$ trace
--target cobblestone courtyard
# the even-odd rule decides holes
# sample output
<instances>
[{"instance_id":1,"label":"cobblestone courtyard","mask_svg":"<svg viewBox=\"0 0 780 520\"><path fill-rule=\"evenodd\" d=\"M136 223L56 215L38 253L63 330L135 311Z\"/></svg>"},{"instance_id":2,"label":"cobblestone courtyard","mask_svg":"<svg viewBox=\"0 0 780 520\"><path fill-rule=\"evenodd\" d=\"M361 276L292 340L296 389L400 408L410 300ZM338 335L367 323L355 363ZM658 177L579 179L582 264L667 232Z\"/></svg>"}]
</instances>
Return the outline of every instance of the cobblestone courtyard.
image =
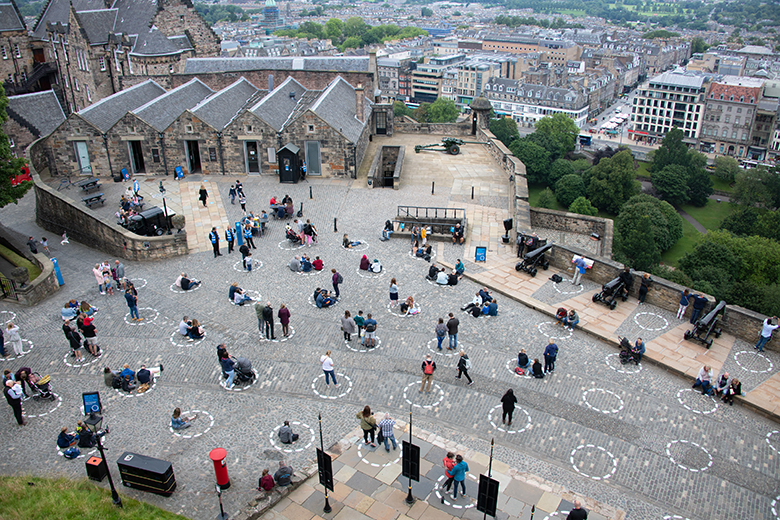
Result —
<instances>
[{"instance_id":1,"label":"cobblestone courtyard","mask_svg":"<svg viewBox=\"0 0 780 520\"><path fill-rule=\"evenodd\" d=\"M491 437L496 439L495 459L627 512L628 519L774 519L778 517L780 426L739 406L729 407L692 391L688 382L648 363L638 368L620 366L615 349L578 332L570 333L552 325L550 318L500 296L498 318L473 318L459 310L480 287L467 280L452 288L426 283L427 262L410 257L408 240L378 241L380 229L398 205L458 207L469 180L437 178L436 195L430 195L429 178L403 183L400 190L365 189L365 181L317 180L297 185L280 185L267 177L243 179L250 210L265 209L270 196L288 194L320 230L318 245L293 251L284 240L283 224L272 220L254 255L263 265L251 273L241 272L238 252L214 259L208 246L183 258L147 263L125 262L127 276L137 285L141 323L130 322L124 297L99 295L91 267L109 257L82 244L48 241L66 280L58 295L31 309L0 302L0 322L14 318L30 351L20 359L0 360L0 366L16 370L23 365L52 376L56 403L24 402L30 425L18 428L7 405L0 426L5 443L0 465L1 472L84 477L83 459L72 461L59 457L55 442L59 428L82 418L80 393L100 390L110 431L105 442L114 479L119 480L114 462L124 450L172 461L179 487L171 498L164 498L120 487L120 491L198 520L214 519L218 511L209 452L213 447L226 447L232 486L223 496L227 513L234 514L252 498L261 469L276 466L283 457L297 467L315 457L317 414L322 413L326 448L357 427L355 413L365 405L405 420L411 405L419 427L488 454ZM60 308L71 298L88 301L101 308L95 320L103 355L98 361L75 367L61 329ZM260 301L289 307L294 334L286 341L262 341L252 306L234 307L226 297L232 281L260 295ZM163 362L165 370L150 393L128 397L104 386L102 368ZM435 352L434 323L451 311L461 320L458 342L472 358L473 387L454 379L456 358ZM230 393L221 387L215 347L224 342L233 355L248 356L259 376L248 390ZM374 313L380 346L369 353L344 342L338 321L344 311ZM560 348L555 374L542 380L515 376L512 367L520 347L539 359L549 337L555 337ZM0 210L3 224L25 235L47 236L34 222L34 196ZM317 309L308 299L316 287L328 287L332 266L344 276L339 304L329 309ZM388 283L395 276L402 299L412 294L422 307L420 315L401 318L388 309ZM326 272L309 276L294 274L286 266L293 255L303 252L323 258ZM283 420L297 421L301 439L292 453L283 453L271 439ZM168 428L170 413L176 407L203 413L185 436L174 435ZM190 343L179 339L176 326L183 315L198 319L208 333L204 341ZM433 353L438 366L433 393L419 395L420 364L426 353ZM500 425L500 398L510 386L519 399L514 430ZM223 205L229 222L240 219L240 207L228 202L229 179L209 179L220 191L209 200ZM468 202L506 212L506 191L487 189ZM318 357L330 348L341 387L325 387ZM170 287L181 270L203 281L202 287L183 295ZM382 260L386 273L372 277L357 272L361 254ZM437 253L448 261L473 258L474 251L443 243ZM635 334L647 331L649 339L660 333L659 326L630 318L622 331ZM457 177L459 168L477 168L460 156L435 155ZM342 233L369 244L364 252L340 248ZM539 296L553 302L559 297L551 281ZM500 186L502 175L493 171L479 181ZM467 271L480 269L467 261Z\"/></svg>"}]
</instances>

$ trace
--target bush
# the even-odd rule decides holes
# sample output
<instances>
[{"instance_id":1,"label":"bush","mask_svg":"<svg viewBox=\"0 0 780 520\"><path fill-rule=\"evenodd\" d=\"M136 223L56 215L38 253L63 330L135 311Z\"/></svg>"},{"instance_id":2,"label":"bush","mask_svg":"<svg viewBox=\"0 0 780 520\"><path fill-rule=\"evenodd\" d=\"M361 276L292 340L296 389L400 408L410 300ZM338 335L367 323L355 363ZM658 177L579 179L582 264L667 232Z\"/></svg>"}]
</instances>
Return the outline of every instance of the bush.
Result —
<instances>
[{"instance_id":1,"label":"bush","mask_svg":"<svg viewBox=\"0 0 780 520\"><path fill-rule=\"evenodd\" d=\"M714 162L715 168L714 175L730 184L734 182L736 176L740 170L737 160L731 157L720 156L715 158Z\"/></svg>"},{"instance_id":2,"label":"bush","mask_svg":"<svg viewBox=\"0 0 780 520\"><path fill-rule=\"evenodd\" d=\"M538 200L538 206L542 208L557 210L558 204L556 197L552 191L548 187L542 191Z\"/></svg>"},{"instance_id":3,"label":"bush","mask_svg":"<svg viewBox=\"0 0 780 520\"><path fill-rule=\"evenodd\" d=\"M567 175L574 174L575 172L572 162L565 159L556 159L553 163L550 169L549 178L549 182L551 186L555 186L560 179Z\"/></svg>"},{"instance_id":4,"label":"bush","mask_svg":"<svg viewBox=\"0 0 780 520\"><path fill-rule=\"evenodd\" d=\"M568 208L577 198L585 196L585 189L584 184L580 176L574 173L563 176L555 185L555 195L559 203Z\"/></svg>"},{"instance_id":5,"label":"bush","mask_svg":"<svg viewBox=\"0 0 780 520\"><path fill-rule=\"evenodd\" d=\"M596 216L598 212L597 208L593 207L588 199L582 196L574 200L568 209L569 212L579 214L591 216Z\"/></svg>"}]
</instances>

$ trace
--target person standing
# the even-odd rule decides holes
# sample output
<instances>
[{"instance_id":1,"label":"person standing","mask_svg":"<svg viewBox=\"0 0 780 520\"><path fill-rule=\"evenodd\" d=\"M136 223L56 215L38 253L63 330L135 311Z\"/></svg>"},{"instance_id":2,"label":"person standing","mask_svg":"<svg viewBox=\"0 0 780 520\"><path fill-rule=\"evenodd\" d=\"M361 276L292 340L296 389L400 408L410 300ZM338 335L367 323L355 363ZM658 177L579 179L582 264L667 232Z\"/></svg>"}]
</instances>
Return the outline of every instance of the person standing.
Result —
<instances>
[{"instance_id":1,"label":"person standing","mask_svg":"<svg viewBox=\"0 0 780 520\"><path fill-rule=\"evenodd\" d=\"M26 425L27 421L23 417L22 404L22 389L19 383L9 379L6 381L6 385L4 389L4 393L7 401L13 410L16 420L19 425Z\"/></svg>"},{"instance_id":2,"label":"person standing","mask_svg":"<svg viewBox=\"0 0 780 520\"><path fill-rule=\"evenodd\" d=\"M511 425L514 410L517 399L514 395L513 391L510 387L501 399L502 407L502 424ZM506 422L508 417L508 423Z\"/></svg>"},{"instance_id":3,"label":"person standing","mask_svg":"<svg viewBox=\"0 0 780 520\"><path fill-rule=\"evenodd\" d=\"M229 196L231 204L235 206L235 201L237 194L236 188L235 185L231 185L229 192Z\"/></svg>"},{"instance_id":4,"label":"person standing","mask_svg":"<svg viewBox=\"0 0 780 520\"><path fill-rule=\"evenodd\" d=\"M705 307L708 302L707 298L702 295L694 295L690 297L693 299L693 309L690 321L691 324L695 324Z\"/></svg>"},{"instance_id":5,"label":"person standing","mask_svg":"<svg viewBox=\"0 0 780 520\"><path fill-rule=\"evenodd\" d=\"M20 328L13 323L10 320L7 324L6 329L7 338L12 346L17 357L23 355L22 341L19 332Z\"/></svg>"},{"instance_id":6,"label":"person standing","mask_svg":"<svg viewBox=\"0 0 780 520\"><path fill-rule=\"evenodd\" d=\"M347 309L341 319L341 326L344 336L345 341L351 341L351 335L356 333L356 326L354 321L351 317L351 314Z\"/></svg>"},{"instance_id":7,"label":"person standing","mask_svg":"<svg viewBox=\"0 0 780 520\"><path fill-rule=\"evenodd\" d=\"M227 351L223 349L222 356L220 360L222 371L226 374L227 378L225 385L225 389L232 390L235 385L233 381L235 376L235 363L230 357Z\"/></svg>"},{"instance_id":8,"label":"person standing","mask_svg":"<svg viewBox=\"0 0 780 520\"><path fill-rule=\"evenodd\" d=\"M234 248L235 240L235 236L231 227L229 225L225 230L224 234L228 247L228 254L232 253Z\"/></svg>"},{"instance_id":9,"label":"person standing","mask_svg":"<svg viewBox=\"0 0 780 520\"><path fill-rule=\"evenodd\" d=\"M255 311L258 322L258 327L260 335L262 336L264 335L263 322L263 316L265 308L260 306L261 305L255 305ZM234 295L235 297L235 292Z\"/></svg>"},{"instance_id":10,"label":"person standing","mask_svg":"<svg viewBox=\"0 0 780 520\"><path fill-rule=\"evenodd\" d=\"M104 281L102 271L100 264L95 264L95 266L92 270L94 276L98 284L99 291L101 295L105 295L104 286Z\"/></svg>"},{"instance_id":11,"label":"person standing","mask_svg":"<svg viewBox=\"0 0 780 520\"><path fill-rule=\"evenodd\" d=\"M398 304L398 287L397 283L396 278L392 278L389 285L389 293L390 303L393 308Z\"/></svg>"},{"instance_id":12,"label":"person standing","mask_svg":"<svg viewBox=\"0 0 780 520\"><path fill-rule=\"evenodd\" d=\"M339 284L343 283L343 277L339 274L335 268L331 269L332 275L332 283L334 290L336 298L340 298Z\"/></svg>"},{"instance_id":13,"label":"person standing","mask_svg":"<svg viewBox=\"0 0 780 520\"><path fill-rule=\"evenodd\" d=\"M376 447L375 440L375 431L377 423L371 411L370 406L366 405L363 410L357 412L356 416L360 421L360 426L363 431L364 440L366 445L370 445L372 447Z\"/></svg>"},{"instance_id":14,"label":"person standing","mask_svg":"<svg viewBox=\"0 0 780 520\"><path fill-rule=\"evenodd\" d=\"M465 375L468 381L469 381L468 386L473 385L473 382L469 375L468 371L471 367L471 363L469 358L465 351L461 350L459 354L460 356L457 366L458 374L455 378L460 380L462 375Z\"/></svg>"},{"instance_id":15,"label":"person standing","mask_svg":"<svg viewBox=\"0 0 780 520\"><path fill-rule=\"evenodd\" d=\"M8 357L8 354L5 349L5 341L4 334L1 326L0 328L0 355L3 357Z\"/></svg>"},{"instance_id":16,"label":"person standing","mask_svg":"<svg viewBox=\"0 0 780 520\"><path fill-rule=\"evenodd\" d=\"M326 386L329 385L329 378L332 378L335 387L339 387L335 376L335 372L333 368L333 361L331 357L331 352L329 349L320 359L321 364L325 377Z\"/></svg>"},{"instance_id":17,"label":"person standing","mask_svg":"<svg viewBox=\"0 0 780 520\"><path fill-rule=\"evenodd\" d=\"M246 214L246 197L243 192L238 195L238 197L239 203L241 207L243 213Z\"/></svg>"},{"instance_id":18,"label":"person standing","mask_svg":"<svg viewBox=\"0 0 780 520\"><path fill-rule=\"evenodd\" d=\"M435 328L436 338L438 343L437 347L440 352L442 349L442 343L447 334L447 327L444 322L443 318L439 318L437 324Z\"/></svg>"},{"instance_id":19,"label":"person standing","mask_svg":"<svg viewBox=\"0 0 780 520\"><path fill-rule=\"evenodd\" d=\"M280 304L280 308L278 312L278 317L282 326L283 334L284 337L289 337L289 322L291 314L289 310L285 304Z\"/></svg>"},{"instance_id":20,"label":"person standing","mask_svg":"<svg viewBox=\"0 0 780 520\"><path fill-rule=\"evenodd\" d=\"M31 253L36 254L38 253L37 248L35 241L35 240L31 235L28 239L27 244L30 249Z\"/></svg>"},{"instance_id":21,"label":"person standing","mask_svg":"<svg viewBox=\"0 0 780 520\"><path fill-rule=\"evenodd\" d=\"M247 245L254 249L257 249L256 245L254 244L251 224L248 221L243 228L243 234Z\"/></svg>"},{"instance_id":22,"label":"person standing","mask_svg":"<svg viewBox=\"0 0 780 520\"><path fill-rule=\"evenodd\" d=\"M376 347L376 330L378 325L376 320L373 318L371 313L368 313L366 318L364 322L365 332L365 336L363 342L367 348L372 348Z\"/></svg>"},{"instance_id":23,"label":"person standing","mask_svg":"<svg viewBox=\"0 0 780 520\"><path fill-rule=\"evenodd\" d=\"M386 451L389 452L390 451L388 441L392 442L393 450L397 450L397 443L395 438L393 429L395 425L395 421L391 417L389 413L386 413L383 420L382 418L378 425L381 430L383 436L384 444Z\"/></svg>"},{"instance_id":24,"label":"person standing","mask_svg":"<svg viewBox=\"0 0 780 520\"><path fill-rule=\"evenodd\" d=\"M426 354L426 358L422 363L421 367L423 374L419 393L422 393L427 382L427 387L426 394L431 392L432 381L433 375L436 369L436 363L432 361L430 354Z\"/></svg>"},{"instance_id":25,"label":"person standing","mask_svg":"<svg viewBox=\"0 0 780 520\"><path fill-rule=\"evenodd\" d=\"M766 344L771 338L773 331L779 327L779 324L773 324L772 320L778 321L777 315L771 318L767 318L763 323L762 329L759 340L755 347L753 347L762 353Z\"/></svg>"},{"instance_id":26,"label":"person standing","mask_svg":"<svg viewBox=\"0 0 780 520\"><path fill-rule=\"evenodd\" d=\"M459 321L451 311L449 314L449 319L446 324L448 332L449 338L449 346L446 350L455 350L457 347L457 340Z\"/></svg>"},{"instance_id":27,"label":"person standing","mask_svg":"<svg viewBox=\"0 0 780 520\"><path fill-rule=\"evenodd\" d=\"M681 294L680 303L679 301L679 306L676 317L681 320L683 319L683 316L689 304L690 298L688 289L685 289Z\"/></svg>"},{"instance_id":28,"label":"person standing","mask_svg":"<svg viewBox=\"0 0 780 520\"><path fill-rule=\"evenodd\" d=\"M462 455L458 454L456 457L456 463L451 472L454 481L453 500L457 500L457 494L458 486L460 485L462 489L462 494L465 495L465 481L466 473L469 469L468 464L463 459Z\"/></svg>"},{"instance_id":29,"label":"person standing","mask_svg":"<svg viewBox=\"0 0 780 520\"><path fill-rule=\"evenodd\" d=\"M208 193L204 185L201 185L199 191L199 199L202 203L203 207L206 207L207 203Z\"/></svg>"},{"instance_id":30,"label":"person standing","mask_svg":"<svg viewBox=\"0 0 780 520\"><path fill-rule=\"evenodd\" d=\"M442 460L445 470L445 475L446 479L442 487L443 491L449 492L450 489L454 480L451 472L456 463L455 460L455 454L452 452L447 452L446 456ZM444 502L444 497L442 493L441 501L442 505Z\"/></svg>"},{"instance_id":31,"label":"person standing","mask_svg":"<svg viewBox=\"0 0 780 520\"><path fill-rule=\"evenodd\" d=\"M245 258L244 256L243 262L244 264L244 268L246 271L251 273L253 265L254 259L252 258L252 254L250 251Z\"/></svg>"},{"instance_id":32,"label":"person standing","mask_svg":"<svg viewBox=\"0 0 780 520\"><path fill-rule=\"evenodd\" d=\"M555 368L555 362L557 358L558 350L558 346L551 337L544 351L544 359L545 363L544 370L545 373L549 372L553 372Z\"/></svg>"},{"instance_id":33,"label":"person standing","mask_svg":"<svg viewBox=\"0 0 780 520\"><path fill-rule=\"evenodd\" d=\"M639 290L638 298L639 304L644 304L646 296L649 290L649 288L653 281L649 273L645 273L641 279L641 284Z\"/></svg>"},{"instance_id":34,"label":"person standing","mask_svg":"<svg viewBox=\"0 0 780 520\"><path fill-rule=\"evenodd\" d=\"M580 256L575 260L574 265L574 275L572 281L572 285L581 285L580 280L586 269L587 265L584 259Z\"/></svg>"},{"instance_id":35,"label":"person standing","mask_svg":"<svg viewBox=\"0 0 780 520\"><path fill-rule=\"evenodd\" d=\"M128 288L125 293L125 298L130 311L131 320L135 321L139 321L143 320L139 315L137 305L137 296L133 292L132 288Z\"/></svg>"},{"instance_id":36,"label":"person standing","mask_svg":"<svg viewBox=\"0 0 780 520\"><path fill-rule=\"evenodd\" d=\"M71 326L72 322L68 320L64 322L62 329L68 341L73 355L79 362L83 360L83 357L81 353L82 343L82 338L78 331Z\"/></svg>"},{"instance_id":37,"label":"person standing","mask_svg":"<svg viewBox=\"0 0 780 520\"><path fill-rule=\"evenodd\" d=\"M262 313L263 320L265 324L265 335L266 339L275 340L274 327L274 314L271 302L267 302L265 307L263 308Z\"/></svg>"},{"instance_id":38,"label":"person standing","mask_svg":"<svg viewBox=\"0 0 780 520\"><path fill-rule=\"evenodd\" d=\"M208 236L212 244L213 249L214 257L221 256L219 242L220 239L216 227L212 227L211 231Z\"/></svg>"},{"instance_id":39,"label":"person standing","mask_svg":"<svg viewBox=\"0 0 780 520\"><path fill-rule=\"evenodd\" d=\"M115 264L114 271L115 279L117 283L117 288L123 290L126 288L125 277L125 267L120 260L115 260Z\"/></svg>"},{"instance_id":40,"label":"person standing","mask_svg":"<svg viewBox=\"0 0 780 520\"><path fill-rule=\"evenodd\" d=\"M574 509L572 509L567 517L567 520L587 520L588 515L587 510L583 509L579 500L574 500Z\"/></svg>"}]
</instances>

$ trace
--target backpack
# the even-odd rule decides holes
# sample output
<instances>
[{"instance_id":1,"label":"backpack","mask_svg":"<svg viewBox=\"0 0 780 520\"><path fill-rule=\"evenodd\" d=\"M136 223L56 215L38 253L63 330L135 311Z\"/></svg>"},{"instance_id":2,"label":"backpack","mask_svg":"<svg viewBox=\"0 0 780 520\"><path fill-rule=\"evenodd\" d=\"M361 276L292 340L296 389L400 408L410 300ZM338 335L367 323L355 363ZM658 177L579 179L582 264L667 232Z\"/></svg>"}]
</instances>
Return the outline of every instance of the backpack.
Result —
<instances>
[{"instance_id":1,"label":"backpack","mask_svg":"<svg viewBox=\"0 0 780 520\"><path fill-rule=\"evenodd\" d=\"M366 332L375 332L376 326L375 324L371 323L372 324L367 324L365 327Z\"/></svg>"},{"instance_id":2,"label":"backpack","mask_svg":"<svg viewBox=\"0 0 780 520\"><path fill-rule=\"evenodd\" d=\"M559 283L563 280L561 276L557 274L555 274L551 276L550 280L551 280L555 283Z\"/></svg>"},{"instance_id":3,"label":"backpack","mask_svg":"<svg viewBox=\"0 0 780 520\"><path fill-rule=\"evenodd\" d=\"M466 358L465 360L465 364L466 370L470 370L472 366L471 362L469 358Z\"/></svg>"},{"instance_id":4,"label":"backpack","mask_svg":"<svg viewBox=\"0 0 780 520\"><path fill-rule=\"evenodd\" d=\"M424 374L428 375L432 375L433 373L433 362L431 361L425 361Z\"/></svg>"},{"instance_id":5,"label":"backpack","mask_svg":"<svg viewBox=\"0 0 780 520\"><path fill-rule=\"evenodd\" d=\"M63 456L68 459L73 459L77 458L80 454L80 450L76 447L70 447L63 452Z\"/></svg>"},{"instance_id":6,"label":"backpack","mask_svg":"<svg viewBox=\"0 0 780 520\"><path fill-rule=\"evenodd\" d=\"M337 273L337 283L339 284L343 283L343 278L340 273Z\"/></svg>"},{"instance_id":7,"label":"backpack","mask_svg":"<svg viewBox=\"0 0 780 520\"><path fill-rule=\"evenodd\" d=\"M114 375L112 381L112 388L117 389L121 389L122 385L122 379L119 375Z\"/></svg>"},{"instance_id":8,"label":"backpack","mask_svg":"<svg viewBox=\"0 0 780 520\"><path fill-rule=\"evenodd\" d=\"M515 367L514 371L517 375L522 376L526 375L525 374L525 370L519 367Z\"/></svg>"}]
</instances>

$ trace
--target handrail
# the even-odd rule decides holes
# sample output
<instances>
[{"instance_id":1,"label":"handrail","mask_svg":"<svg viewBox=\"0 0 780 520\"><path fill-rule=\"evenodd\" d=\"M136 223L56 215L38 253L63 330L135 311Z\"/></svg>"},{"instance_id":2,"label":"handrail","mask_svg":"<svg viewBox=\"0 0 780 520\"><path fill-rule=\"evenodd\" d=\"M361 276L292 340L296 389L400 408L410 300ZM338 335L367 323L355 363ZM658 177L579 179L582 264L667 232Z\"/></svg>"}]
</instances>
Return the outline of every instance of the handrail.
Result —
<instances>
[{"instance_id":1,"label":"handrail","mask_svg":"<svg viewBox=\"0 0 780 520\"><path fill-rule=\"evenodd\" d=\"M443 218L458 219L460 220L465 219L466 211L464 208L451 208L429 207L405 206L397 206L397 213L396 217L425 218ZM440 217L440 211L442 214Z\"/></svg>"}]
</instances>

